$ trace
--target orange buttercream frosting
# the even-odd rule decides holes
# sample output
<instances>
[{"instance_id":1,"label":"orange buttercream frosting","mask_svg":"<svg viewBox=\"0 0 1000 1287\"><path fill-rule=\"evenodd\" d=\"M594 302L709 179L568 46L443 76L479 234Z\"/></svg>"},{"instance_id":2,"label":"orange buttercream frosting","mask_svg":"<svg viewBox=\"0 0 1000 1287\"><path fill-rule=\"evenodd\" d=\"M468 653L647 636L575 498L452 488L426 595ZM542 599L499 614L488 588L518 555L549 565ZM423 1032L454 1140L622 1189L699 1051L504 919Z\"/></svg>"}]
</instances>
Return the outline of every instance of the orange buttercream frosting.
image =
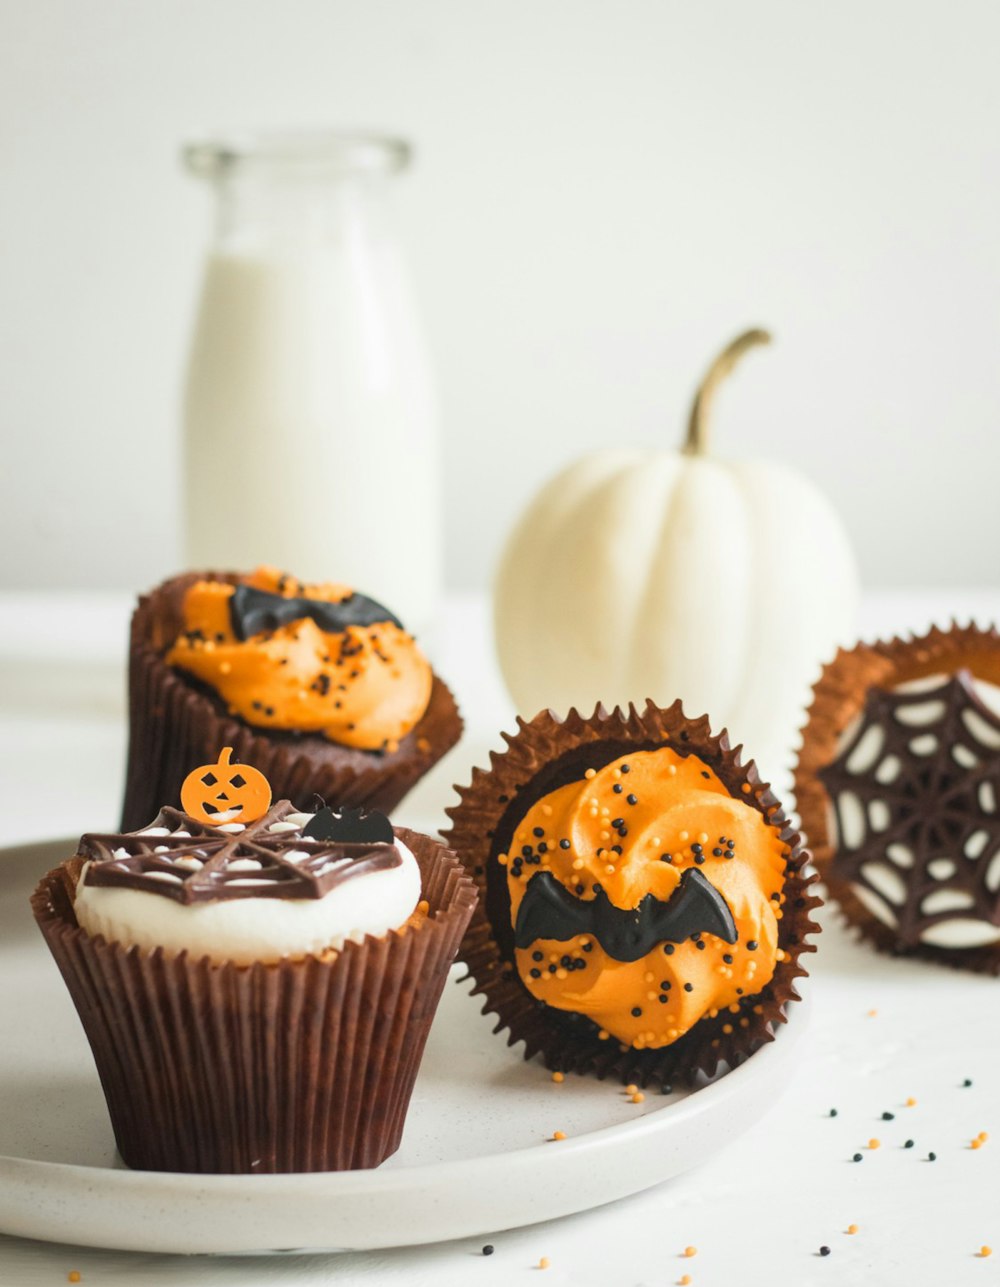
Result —
<instances>
[{"instance_id":1,"label":"orange buttercream frosting","mask_svg":"<svg viewBox=\"0 0 1000 1287\"><path fill-rule=\"evenodd\" d=\"M307 617L240 640L234 632L229 609L234 586L226 582L205 580L191 585L183 601L184 629L166 655L166 661L212 687L232 714L258 727L318 734L342 745L369 750L396 750L399 741L416 725L428 707L433 679L431 667L411 636L392 622L380 622L328 634ZM304 584L264 566L241 580L244 584L289 598L302 597L339 604L351 596L352 589L338 584Z\"/></svg>"},{"instance_id":2,"label":"orange buttercream frosting","mask_svg":"<svg viewBox=\"0 0 1000 1287\"><path fill-rule=\"evenodd\" d=\"M598 886L616 908L634 910L648 893L665 902L673 897L685 870L694 867L723 896L737 928L735 944L706 931L682 942L660 942L634 963L613 959L590 933L566 940L542 939L516 951L517 969L528 991L548 1005L588 1016L604 1033L636 1048L659 1048L674 1042L706 1015L713 1017L731 1008L735 1025L739 1002L760 992L772 978L778 954L778 934L787 847L757 809L731 796L712 770L700 758L665 748L628 754L537 800L517 826L507 853L498 857L506 868L513 926L529 880L547 870L578 899L592 900Z\"/></svg>"}]
</instances>

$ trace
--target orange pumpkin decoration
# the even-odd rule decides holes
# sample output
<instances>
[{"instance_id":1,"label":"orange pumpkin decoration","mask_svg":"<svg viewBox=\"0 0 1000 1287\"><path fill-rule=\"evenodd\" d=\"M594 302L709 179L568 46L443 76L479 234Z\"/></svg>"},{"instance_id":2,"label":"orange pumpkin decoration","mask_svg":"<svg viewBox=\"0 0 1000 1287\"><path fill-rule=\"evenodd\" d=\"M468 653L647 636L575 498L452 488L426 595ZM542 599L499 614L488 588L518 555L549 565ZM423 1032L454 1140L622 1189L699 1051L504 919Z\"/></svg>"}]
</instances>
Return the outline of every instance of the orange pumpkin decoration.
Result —
<instances>
[{"instance_id":1,"label":"orange pumpkin decoration","mask_svg":"<svg viewBox=\"0 0 1000 1287\"><path fill-rule=\"evenodd\" d=\"M184 811L196 820L216 826L237 822L246 824L261 818L271 806L271 787L264 775L256 769L247 765L230 763L233 747L224 747L216 763L198 766L186 777L181 789L181 804Z\"/></svg>"}]
</instances>

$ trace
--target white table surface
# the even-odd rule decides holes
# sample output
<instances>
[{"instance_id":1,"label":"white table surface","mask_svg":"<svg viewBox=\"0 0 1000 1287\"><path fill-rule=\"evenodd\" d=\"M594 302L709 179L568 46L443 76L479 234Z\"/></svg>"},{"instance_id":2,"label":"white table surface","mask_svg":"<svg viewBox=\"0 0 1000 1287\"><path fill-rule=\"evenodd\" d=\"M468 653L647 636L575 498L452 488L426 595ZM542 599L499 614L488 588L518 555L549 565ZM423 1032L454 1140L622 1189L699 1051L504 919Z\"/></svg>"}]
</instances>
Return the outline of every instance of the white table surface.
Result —
<instances>
[{"instance_id":1,"label":"white table surface","mask_svg":"<svg viewBox=\"0 0 1000 1287\"><path fill-rule=\"evenodd\" d=\"M88 1287L317 1287L321 1284L406 1284L457 1287L537 1281L598 1287L665 1287L690 1274L691 1287L776 1287L1000 1284L1000 982L929 966L888 960L855 946L829 913L813 973L814 1015L796 1082L759 1124L692 1173L638 1196L560 1221L490 1236L496 1254L481 1256L482 1239L368 1254L241 1258L163 1257L100 1251L0 1237L0 1286L19 1287L64 1283L74 1269ZM129 600L122 596L0 596L0 845L112 827L116 820L124 759L124 653ZM484 601L469 597L449 600L436 650L436 662L457 693L468 723L464 740L397 811L399 821L431 829L443 823L452 781L465 781L513 718L494 668ZM1000 590L884 592L867 596L861 625L865 637L923 628L932 621L1000 619ZM984 1129L994 1137L976 1151L968 1143ZM996 1246L990 1259L976 1255L983 1244Z\"/></svg>"}]
</instances>

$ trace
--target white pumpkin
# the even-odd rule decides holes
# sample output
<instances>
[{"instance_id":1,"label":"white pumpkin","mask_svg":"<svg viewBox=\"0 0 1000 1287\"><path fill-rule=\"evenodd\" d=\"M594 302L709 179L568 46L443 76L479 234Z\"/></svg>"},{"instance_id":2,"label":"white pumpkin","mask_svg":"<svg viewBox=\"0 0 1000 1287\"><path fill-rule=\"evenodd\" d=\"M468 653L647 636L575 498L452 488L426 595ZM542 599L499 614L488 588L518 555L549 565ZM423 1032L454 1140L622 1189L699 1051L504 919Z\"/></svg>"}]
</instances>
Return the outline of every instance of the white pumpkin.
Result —
<instances>
[{"instance_id":1,"label":"white pumpkin","mask_svg":"<svg viewBox=\"0 0 1000 1287\"><path fill-rule=\"evenodd\" d=\"M716 730L725 726L776 786L788 786L790 763L811 685L837 645L854 639L859 587L855 561L842 525L830 504L808 480L780 463L725 463L706 454L707 413L717 385L746 350L771 338L757 329L740 336L714 361L696 395L682 452L614 448L588 455L547 483L513 531L502 557L494 595L496 643L504 678L520 713L528 718L546 706L562 712L574 705L583 710L652 699L664 705L680 696L689 715L708 713Z\"/></svg>"}]
</instances>

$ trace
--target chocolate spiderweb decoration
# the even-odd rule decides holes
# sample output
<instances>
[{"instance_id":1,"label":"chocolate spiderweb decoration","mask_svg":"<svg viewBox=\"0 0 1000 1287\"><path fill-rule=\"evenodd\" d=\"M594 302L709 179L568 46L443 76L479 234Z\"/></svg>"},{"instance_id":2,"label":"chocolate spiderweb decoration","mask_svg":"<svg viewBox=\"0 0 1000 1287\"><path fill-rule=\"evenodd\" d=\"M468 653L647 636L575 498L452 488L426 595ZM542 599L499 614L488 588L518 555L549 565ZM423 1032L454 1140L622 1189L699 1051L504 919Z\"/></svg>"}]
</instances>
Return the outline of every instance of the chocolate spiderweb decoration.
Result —
<instances>
[{"instance_id":1,"label":"chocolate spiderweb decoration","mask_svg":"<svg viewBox=\"0 0 1000 1287\"><path fill-rule=\"evenodd\" d=\"M914 683L893 691L872 687L855 729L838 757L817 773L829 795L836 824L830 876L864 891L866 904L875 903L904 943L935 943L935 927L957 919L1000 928L1000 719L978 697L969 670L961 669L943 683Z\"/></svg>"},{"instance_id":2,"label":"chocolate spiderweb decoration","mask_svg":"<svg viewBox=\"0 0 1000 1287\"><path fill-rule=\"evenodd\" d=\"M302 832L312 816L297 813L291 802L285 799L272 806L264 816L236 833L206 824L177 809L166 806L147 828L133 833L84 835L78 854L91 861L86 877L86 884L130 888L161 895L185 904L241 898L318 899L346 880L398 866L402 860L395 845L384 843L350 843L305 837Z\"/></svg>"}]
</instances>

